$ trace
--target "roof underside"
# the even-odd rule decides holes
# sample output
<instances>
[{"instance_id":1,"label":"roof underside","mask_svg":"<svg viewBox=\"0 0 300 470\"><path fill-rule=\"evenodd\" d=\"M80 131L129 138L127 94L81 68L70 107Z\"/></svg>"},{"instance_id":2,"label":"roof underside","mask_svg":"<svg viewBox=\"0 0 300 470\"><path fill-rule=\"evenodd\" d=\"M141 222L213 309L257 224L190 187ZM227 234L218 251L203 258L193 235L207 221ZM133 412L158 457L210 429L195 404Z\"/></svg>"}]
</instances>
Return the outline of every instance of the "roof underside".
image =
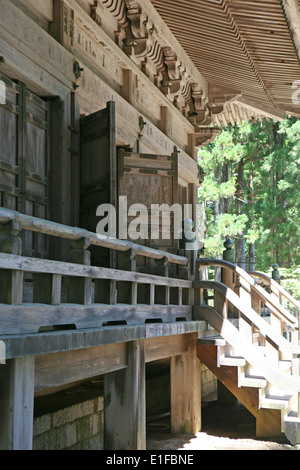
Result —
<instances>
[{"instance_id":1,"label":"roof underside","mask_svg":"<svg viewBox=\"0 0 300 470\"><path fill-rule=\"evenodd\" d=\"M285 112L300 116L299 105L293 104L292 98L293 92L292 86L295 81L300 79L300 64L298 52L286 13L286 0L155 0L151 0L153 5L211 87L227 87L241 92L242 98L226 104L223 115L216 116L215 123L220 124L252 118L259 118L264 109L273 110L279 116ZM300 0L293 0L295 5L300 18ZM254 109L256 103L259 109Z\"/></svg>"}]
</instances>

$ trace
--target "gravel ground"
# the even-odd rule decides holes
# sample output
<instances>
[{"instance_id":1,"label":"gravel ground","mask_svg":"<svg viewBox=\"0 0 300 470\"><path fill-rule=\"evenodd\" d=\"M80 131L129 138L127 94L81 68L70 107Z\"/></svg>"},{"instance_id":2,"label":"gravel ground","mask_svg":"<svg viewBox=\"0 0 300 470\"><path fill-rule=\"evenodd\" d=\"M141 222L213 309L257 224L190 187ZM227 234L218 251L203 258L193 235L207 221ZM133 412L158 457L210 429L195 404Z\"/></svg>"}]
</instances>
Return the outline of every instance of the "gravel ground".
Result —
<instances>
[{"instance_id":1,"label":"gravel ground","mask_svg":"<svg viewBox=\"0 0 300 470\"><path fill-rule=\"evenodd\" d=\"M174 435L170 434L169 418L165 418L150 424L147 428L147 450L154 450L249 450L299 450L300 446L291 446L285 438L275 441L271 441L256 439L255 434L255 418L241 405L232 405L222 406L215 402L209 402L202 409L202 431L195 435L182 434Z\"/></svg>"}]
</instances>

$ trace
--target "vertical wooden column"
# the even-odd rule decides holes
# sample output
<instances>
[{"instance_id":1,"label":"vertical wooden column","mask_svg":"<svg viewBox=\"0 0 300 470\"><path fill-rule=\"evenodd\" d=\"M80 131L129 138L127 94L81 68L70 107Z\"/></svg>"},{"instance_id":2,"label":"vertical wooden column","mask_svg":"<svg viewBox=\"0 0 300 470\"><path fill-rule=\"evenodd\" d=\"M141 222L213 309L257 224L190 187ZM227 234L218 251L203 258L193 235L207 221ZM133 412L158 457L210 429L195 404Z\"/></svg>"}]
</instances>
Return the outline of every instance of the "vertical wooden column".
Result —
<instances>
[{"instance_id":1,"label":"vertical wooden column","mask_svg":"<svg viewBox=\"0 0 300 470\"><path fill-rule=\"evenodd\" d=\"M146 446L146 417L145 394L145 350L143 341L134 341L128 343L128 368L105 375L104 384L104 403L105 407L104 418L104 428L105 450L145 450Z\"/></svg>"},{"instance_id":2,"label":"vertical wooden column","mask_svg":"<svg viewBox=\"0 0 300 470\"><path fill-rule=\"evenodd\" d=\"M137 282L122 282L118 282L117 289L117 295L118 303L123 303L135 305L137 302ZM117 256L118 256L118 269L132 272L136 272L136 260L135 258L136 254L135 250L131 249L126 252L119 252Z\"/></svg>"},{"instance_id":3,"label":"vertical wooden column","mask_svg":"<svg viewBox=\"0 0 300 470\"><path fill-rule=\"evenodd\" d=\"M11 304L21 304L23 295L23 282L24 274L22 271L6 270L0 270L0 303ZM10 254L21 255L22 253L21 224L15 220L13 220L6 224L0 224L0 252Z\"/></svg>"},{"instance_id":4,"label":"vertical wooden column","mask_svg":"<svg viewBox=\"0 0 300 470\"><path fill-rule=\"evenodd\" d=\"M51 141L50 158L50 173L49 196L51 203L49 216L50 220L70 226L76 226L79 220L72 219L72 212L74 205L77 207L77 199L73 200L74 194L74 181L72 181L72 167L71 162L72 134L70 130L72 123L71 115L72 111L72 93L68 93L62 101L58 98L52 100L51 105L51 135L54 136ZM55 237L50 237L49 244L50 254L51 258L63 261L68 261L68 241Z\"/></svg>"},{"instance_id":5,"label":"vertical wooden column","mask_svg":"<svg viewBox=\"0 0 300 470\"><path fill-rule=\"evenodd\" d=\"M0 365L0 450L32 450L33 433L34 399L34 356L8 360L6 365Z\"/></svg>"},{"instance_id":6,"label":"vertical wooden column","mask_svg":"<svg viewBox=\"0 0 300 470\"><path fill-rule=\"evenodd\" d=\"M200 360L198 359L196 349L197 335L192 334L188 339L189 343L187 352L178 356L171 357L170 377L171 395L171 433L198 433L201 429L201 385Z\"/></svg>"},{"instance_id":7,"label":"vertical wooden column","mask_svg":"<svg viewBox=\"0 0 300 470\"><path fill-rule=\"evenodd\" d=\"M92 283L91 278L79 278L73 277L67 279L66 285L67 289L67 298L69 302L87 305L91 303L91 295ZM88 238L83 238L76 241L74 240L71 242L72 248L69 255L69 261L72 263L90 265L90 253L87 248L90 246L90 242Z\"/></svg>"},{"instance_id":8,"label":"vertical wooden column","mask_svg":"<svg viewBox=\"0 0 300 470\"><path fill-rule=\"evenodd\" d=\"M170 301L170 287L166 286L156 286L154 290L155 290L155 298L154 302L158 304L167 305L169 305ZM160 260L156 260L155 263L155 271L154 271L156 275L164 277L168 277L169 272L168 259L169 258L165 257Z\"/></svg>"}]
</instances>

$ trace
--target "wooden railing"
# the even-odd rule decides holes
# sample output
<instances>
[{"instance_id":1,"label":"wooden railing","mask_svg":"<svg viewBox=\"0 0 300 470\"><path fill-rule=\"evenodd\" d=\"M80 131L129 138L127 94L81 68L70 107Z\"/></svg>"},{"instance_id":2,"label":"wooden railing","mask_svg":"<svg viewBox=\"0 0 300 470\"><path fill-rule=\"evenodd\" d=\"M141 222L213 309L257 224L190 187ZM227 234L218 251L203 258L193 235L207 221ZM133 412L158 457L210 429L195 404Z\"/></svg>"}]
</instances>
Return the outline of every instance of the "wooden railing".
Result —
<instances>
[{"instance_id":1,"label":"wooden railing","mask_svg":"<svg viewBox=\"0 0 300 470\"><path fill-rule=\"evenodd\" d=\"M202 259L197 259L196 268L198 272L204 266L217 266L222 268L222 282L200 280L200 276L194 280L193 285L195 292L195 301L193 311L194 319L207 321L215 331L222 335L229 345L237 351L250 364L254 367L273 385L291 392L300 392L300 382L298 362L300 351L298 344L298 320L292 315L269 293L254 280L252 276L233 264L222 260ZM293 365L292 370L292 375L282 372L279 367L279 360L290 360ZM266 304L270 310L270 317L269 322L260 316L260 304ZM288 329L292 330L291 341L287 340L283 333ZM211 295L204 295L204 291L209 291ZM208 302L204 299L210 298Z\"/></svg>"},{"instance_id":2,"label":"wooden railing","mask_svg":"<svg viewBox=\"0 0 300 470\"><path fill-rule=\"evenodd\" d=\"M280 302L278 296L271 294L259 284L255 280L252 276L234 264L223 260L213 259L197 259L196 264L198 272L204 266L217 266L222 268L222 282L239 296L241 302L245 305L249 306L252 310L256 312L257 316L261 317L261 310L265 305L269 310L270 314L268 320L274 332L280 336L288 336L293 344L298 345L298 321L297 317L290 313ZM229 305L228 312L231 317L238 317L238 309ZM289 297L292 297L281 287L281 291ZM218 292L215 295L215 301L218 302ZM203 294L200 302L203 303Z\"/></svg>"},{"instance_id":3,"label":"wooden railing","mask_svg":"<svg viewBox=\"0 0 300 470\"><path fill-rule=\"evenodd\" d=\"M214 310L224 319L238 319L238 330L248 344L259 344L267 347L269 357L275 362L285 357L291 357L298 353L298 321L280 303L248 274L234 265L225 261L197 259L195 276L192 264L193 252L180 256L122 240L111 239L82 229L67 226L25 215L0 207L0 335L29 334L60 329L74 329L101 328L116 324L137 325L153 322L193 321L199 319L199 309L204 307L204 291L211 291ZM70 241L70 262L66 262L22 256L22 236L23 231L35 232ZM91 265L89 246L104 247L122 254L122 269L117 269ZM202 266L218 266L222 268L222 284L211 281L200 281L197 275ZM149 259L155 266L153 272L139 272L136 262L136 256ZM260 305L267 305L271 312L269 324L260 315ZM291 333L291 342L287 341L283 334L288 328Z\"/></svg>"},{"instance_id":4,"label":"wooden railing","mask_svg":"<svg viewBox=\"0 0 300 470\"><path fill-rule=\"evenodd\" d=\"M275 299L279 301L280 304L286 303L288 309L294 310L295 314L299 322L300 306L300 302L291 296L282 286L282 285L277 282L263 273L259 272L250 272L249 274L272 295L273 295Z\"/></svg>"},{"instance_id":5,"label":"wooden railing","mask_svg":"<svg viewBox=\"0 0 300 470\"><path fill-rule=\"evenodd\" d=\"M171 322L192 319L192 282L189 277L189 261L187 257L161 251L122 240L111 239L79 228L75 228L25 215L0 207L0 334L35 333L60 328L94 328L108 326L115 324L134 325L149 322ZM22 231L29 231L69 240L71 245L70 254L70 262L66 262L22 256ZM97 266L91 266L89 246L103 247L123 253L122 263L123 269L115 269ZM138 272L135 261L137 256L151 259L155 266L155 274ZM169 267L173 267L171 277L169 277Z\"/></svg>"}]
</instances>

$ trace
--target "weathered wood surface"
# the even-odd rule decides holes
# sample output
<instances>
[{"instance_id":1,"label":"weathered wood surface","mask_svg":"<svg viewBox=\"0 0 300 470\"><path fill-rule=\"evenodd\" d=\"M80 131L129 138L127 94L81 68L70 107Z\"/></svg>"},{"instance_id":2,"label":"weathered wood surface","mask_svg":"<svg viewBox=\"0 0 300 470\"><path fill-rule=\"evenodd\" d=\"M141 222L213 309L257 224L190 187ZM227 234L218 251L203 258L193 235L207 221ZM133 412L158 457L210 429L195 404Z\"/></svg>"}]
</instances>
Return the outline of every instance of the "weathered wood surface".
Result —
<instances>
[{"instance_id":1,"label":"weathered wood surface","mask_svg":"<svg viewBox=\"0 0 300 470\"><path fill-rule=\"evenodd\" d=\"M127 326L119 325L114 325L98 328L93 328L81 330L57 330L54 335L52 332L45 332L22 335L15 334L9 335L2 335L0 344L2 353L2 363L9 359L30 355L38 356L39 355L53 354L64 351L72 351L91 348L104 345L143 339L170 337L170 344L177 343L175 337L192 333L203 332L207 330L207 325L205 321L194 321L190 322L182 321L171 323L147 323L136 325ZM155 349L155 343L152 343L153 349L151 345L149 351L154 350L153 354L159 354L159 348Z\"/></svg>"},{"instance_id":2,"label":"weathered wood surface","mask_svg":"<svg viewBox=\"0 0 300 470\"><path fill-rule=\"evenodd\" d=\"M200 362L197 356L196 347L197 335L190 335L187 344L187 349L182 355L171 356L170 375L171 397L171 432L176 433L191 433L195 434L201 431L201 381Z\"/></svg>"},{"instance_id":3,"label":"weathered wood surface","mask_svg":"<svg viewBox=\"0 0 300 470\"><path fill-rule=\"evenodd\" d=\"M87 379L115 371L123 369L127 367L127 351L126 342L113 344L103 345L92 348L80 349L73 351L58 352L54 354L46 355L40 355L35 358L35 392L61 386L70 383L75 383L78 381Z\"/></svg>"},{"instance_id":4,"label":"weathered wood surface","mask_svg":"<svg viewBox=\"0 0 300 470\"><path fill-rule=\"evenodd\" d=\"M0 269L12 270L31 273L50 274L63 276L86 277L94 279L109 279L117 281L121 281L136 282L142 284L150 284L173 287L192 288L192 282L188 280L184 280L173 278L169 278L143 273L139 273L127 271L117 270L109 268L103 268L95 266L87 266L75 263L71 263L48 260L44 260L0 253Z\"/></svg>"},{"instance_id":5,"label":"weathered wood surface","mask_svg":"<svg viewBox=\"0 0 300 470\"><path fill-rule=\"evenodd\" d=\"M248 305L243 303L239 297L239 296L225 286L225 285L212 281L195 281L194 286L206 288L212 288L217 290L222 296L242 313L246 318L250 322L257 328L263 336L267 337L277 345L282 352L291 353L298 351L298 346L290 343L282 336L272 329L270 325L254 310ZM197 319L197 311L199 310L199 306L194 306L193 309Z\"/></svg>"},{"instance_id":6,"label":"weathered wood surface","mask_svg":"<svg viewBox=\"0 0 300 470\"><path fill-rule=\"evenodd\" d=\"M186 352L188 348L188 342L191 335L183 334L177 334L170 337L161 337L147 338L145 341L145 358L146 362L149 362L166 358L182 354Z\"/></svg>"},{"instance_id":7,"label":"weathered wood surface","mask_svg":"<svg viewBox=\"0 0 300 470\"><path fill-rule=\"evenodd\" d=\"M135 250L136 255L144 256L155 259L163 259L167 257L169 262L185 266L187 263L187 258L173 254L143 246L124 240L114 239L82 229L73 227L66 226L62 224L40 219L13 211L0 207L0 222L5 224L14 219L21 223L23 229L26 230L41 233L71 240L78 240L82 238L88 238L91 244L121 251Z\"/></svg>"},{"instance_id":8,"label":"weathered wood surface","mask_svg":"<svg viewBox=\"0 0 300 470\"><path fill-rule=\"evenodd\" d=\"M213 308L205 306L199 306L195 308L196 318L200 318L207 321L216 331L220 333L229 344L244 357L247 362L261 372L262 376L266 378L273 385L289 392L300 392L300 377L286 374L282 372L270 362L258 348L245 340L244 336L231 324L229 320L225 319L217 312Z\"/></svg>"},{"instance_id":9,"label":"weathered wood surface","mask_svg":"<svg viewBox=\"0 0 300 470\"><path fill-rule=\"evenodd\" d=\"M270 286L271 290L275 289L276 290L289 302L300 311L300 303L293 297L279 284L271 278L267 276L263 273L257 272L250 272L249 274L255 278L261 279L263 280Z\"/></svg>"},{"instance_id":10,"label":"weathered wood surface","mask_svg":"<svg viewBox=\"0 0 300 470\"><path fill-rule=\"evenodd\" d=\"M1 48L5 59L5 70L7 74L13 68L13 74L25 82L29 81L34 84L34 90L38 90L41 96L58 96L63 97L71 90L74 81L73 66L74 57L84 65L84 82L79 79L80 87L76 92L84 113L97 111L106 105L106 102L112 99L118 103L118 110L120 121L117 131L119 144L132 144L138 131L138 120L139 112L143 112L150 120L147 124L147 132L143 139L146 148L159 152L166 144L171 150L174 144L173 139L182 150L186 148L188 134L193 132L193 127L178 109L174 107L168 98L162 95L157 99L157 89L132 60L124 53L107 33L108 28L100 28L84 10L76 3L72 5L75 11L74 34L74 47L71 54L68 50L68 45L65 47L52 37L37 24L31 21L29 26L25 13L8 1L3 4L0 19L0 24L4 29L3 38L0 33ZM154 114L159 115L161 104L169 109L173 118L172 129L173 127L172 139L168 138L156 128L157 120L152 124L154 103L158 111ZM138 93L134 94L135 100L132 104L127 103L122 97L123 72L134 71L134 81L137 85ZM180 157L180 169L183 181L196 181L197 163L183 151ZM36 48L34 37L39 37L39 48ZM85 47L86 40L92 45L91 50ZM116 69L120 72L116 78ZM156 138L152 138L155 132Z\"/></svg>"},{"instance_id":11,"label":"weathered wood surface","mask_svg":"<svg viewBox=\"0 0 300 470\"><path fill-rule=\"evenodd\" d=\"M163 322L192 321L192 306L138 305L128 305L124 304L112 305L103 305L105 304L91 305L63 304L56 306L50 306L43 304L29 304L27 305L1 305L0 313L1 329L1 335L8 335L36 333L40 332L44 328L63 325L67 328L74 327L79 329L98 328L115 324L120 323L124 325L135 325L154 322Z\"/></svg>"},{"instance_id":12,"label":"weathered wood surface","mask_svg":"<svg viewBox=\"0 0 300 470\"><path fill-rule=\"evenodd\" d=\"M238 371L237 367L224 366L218 367L218 351L216 346L212 345L204 345L202 344L197 346L197 353L199 358L238 399L256 418L256 433L257 437L277 437L281 435L281 414L280 410L270 410L261 408L260 405L259 391L255 388L251 387L240 387L238 384Z\"/></svg>"},{"instance_id":13,"label":"weathered wood surface","mask_svg":"<svg viewBox=\"0 0 300 470\"><path fill-rule=\"evenodd\" d=\"M281 318L285 322L293 328L297 327L298 322L297 318L285 309L274 297L269 294L259 285L255 281L252 276L237 266L233 264L226 261L214 259L202 259L198 258L196 262L198 266L202 265L207 266L218 266L223 267L235 272L239 277L242 287L252 294L254 292L256 296L265 302L266 306L270 308L274 314Z\"/></svg>"},{"instance_id":14,"label":"weathered wood surface","mask_svg":"<svg viewBox=\"0 0 300 470\"><path fill-rule=\"evenodd\" d=\"M178 203L178 152L176 147L171 155L158 155L142 153L135 153L123 150L119 150L118 159L118 196L126 196L128 207L134 206L136 202L141 205L146 209L145 213L140 213L139 218L141 225L140 229L142 238L141 244L146 244L145 240L151 239L151 247L171 252L175 250L178 243L181 226L184 215L182 212L182 206L178 206L180 209L180 215L167 210ZM125 227L127 232L127 226L136 215L134 210L129 216ZM164 216L159 214L164 211ZM163 210L164 205L168 208Z\"/></svg>"},{"instance_id":15,"label":"weathered wood surface","mask_svg":"<svg viewBox=\"0 0 300 470\"><path fill-rule=\"evenodd\" d=\"M146 397L145 390L145 347L144 342L137 341L126 344L127 354L127 368L122 370L106 374L104 378L104 406L105 446L106 450L145 450L146 446L146 405L145 401Z\"/></svg>"},{"instance_id":16,"label":"weathered wood surface","mask_svg":"<svg viewBox=\"0 0 300 470\"><path fill-rule=\"evenodd\" d=\"M2 365L0 369L0 411L1 415L0 438L0 450L32 450L33 428L34 388L34 375L35 363L33 355L28 357L18 358L7 361L6 365Z\"/></svg>"}]
</instances>

